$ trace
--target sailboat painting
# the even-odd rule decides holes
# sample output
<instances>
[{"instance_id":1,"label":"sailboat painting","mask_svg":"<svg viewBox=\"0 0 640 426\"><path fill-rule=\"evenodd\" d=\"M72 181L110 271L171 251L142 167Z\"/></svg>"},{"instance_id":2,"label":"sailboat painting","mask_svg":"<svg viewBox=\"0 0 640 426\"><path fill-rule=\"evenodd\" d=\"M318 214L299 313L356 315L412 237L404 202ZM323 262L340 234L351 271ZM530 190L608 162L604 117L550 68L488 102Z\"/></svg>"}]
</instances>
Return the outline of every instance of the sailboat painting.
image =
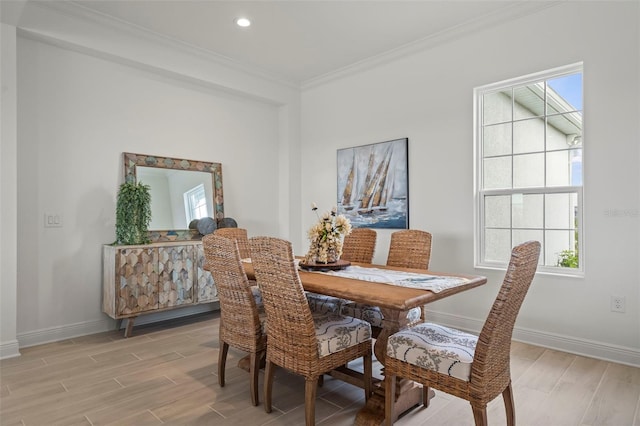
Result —
<instances>
[{"instance_id":1,"label":"sailboat painting","mask_svg":"<svg viewBox=\"0 0 640 426\"><path fill-rule=\"evenodd\" d=\"M408 229L408 138L403 138L390 141L343 149L339 149L337 153L337 206L339 214L343 214L349 218L353 227L383 228L392 229Z\"/></svg>"}]
</instances>

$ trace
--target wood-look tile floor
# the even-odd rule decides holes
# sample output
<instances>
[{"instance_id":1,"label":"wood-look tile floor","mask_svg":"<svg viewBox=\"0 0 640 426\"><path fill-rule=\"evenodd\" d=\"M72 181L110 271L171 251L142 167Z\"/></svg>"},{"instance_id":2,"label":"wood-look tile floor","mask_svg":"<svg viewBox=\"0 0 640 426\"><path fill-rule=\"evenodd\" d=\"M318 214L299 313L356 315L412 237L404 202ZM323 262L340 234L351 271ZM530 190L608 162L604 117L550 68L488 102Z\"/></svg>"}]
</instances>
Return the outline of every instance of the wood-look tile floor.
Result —
<instances>
[{"instance_id":1,"label":"wood-look tile floor","mask_svg":"<svg viewBox=\"0 0 640 426\"><path fill-rule=\"evenodd\" d=\"M280 369L276 373L272 414L265 413L262 403L256 408L250 404L248 373L237 367L237 361L245 354L230 349L227 365L227 385L222 389L217 382L218 331L219 313L211 313L166 323L136 327L132 337L123 339L122 332L107 332L29 348L21 349L22 357L0 361L0 422L1 426L24 425L243 425L300 425L304 423L304 380ZM640 369L514 342L512 349L512 374L518 425L591 425L640 426ZM326 376L324 386L319 389L316 404L316 420L319 425L352 425L356 414L364 402L363 390ZM416 407L400 418L396 425L474 425L469 403L437 391L429 408ZM499 397L489 405L488 413L490 425L506 424L502 401Z\"/></svg>"}]
</instances>

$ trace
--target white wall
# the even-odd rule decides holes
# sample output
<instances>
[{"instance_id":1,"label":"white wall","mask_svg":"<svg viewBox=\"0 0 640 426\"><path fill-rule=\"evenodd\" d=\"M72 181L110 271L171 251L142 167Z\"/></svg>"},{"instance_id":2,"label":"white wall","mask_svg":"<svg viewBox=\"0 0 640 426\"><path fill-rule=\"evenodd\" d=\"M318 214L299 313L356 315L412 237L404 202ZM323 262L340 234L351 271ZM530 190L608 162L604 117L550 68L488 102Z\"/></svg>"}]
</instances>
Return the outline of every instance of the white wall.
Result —
<instances>
[{"instance_id":1,"label":"white wall","mask_svg":"<svg viewBox=\"0 0 640 426\"><path fill-rule=\"evenodd\" d=\"M584 279L537 275L517 322L516 338L640 365L640 344L639 205L640 181L637 167L640 111L639 10L638 2L568 2L477 33L452 38L425 51L309 88L302 93L302 164L303 208L313 201L328 208L336 203L336 149L405 137L409 138L410 227L433 232L432 269L488 275L490 284L429 306L432 318L479 331L505 272L473 269L473 88L475 87L584 60L584 81L585 257L586 273ZM389 232L380 231L375 261L385 263ZM610 312L610 295L626 296L626 314ZM303 230L312 224L314 218L310 211L303 218ZM612 210L627 211L628 215L614 216Z\"/></svg>"},{"instance_id":2,"label":"white wall","mask_svg":"<svg viewBox=\"0 0 640 426\"><path fill-rule=\"evenodd\" d=\"M20 103L18 113L19 144L18 149L18 235L18 334L52 327L101 320L104 316L99 310L101 298L101 245L114 241L115 192L122 181L122 151L222 162L225 194L225 211L242 225L253 222L252 231L275 234L277 213L266 188L277 188L278 181L273 166L278 164L278 112L276 107L223 94L205 91L128 67L21 37L18 41L18 65ZM62 213L64 226L60 228L44 228L43 216L45 212ZM263 186L249 185L237 176L254 172ZM257 223L254 211L256 205L262 206L263 223ZM250 151L259 159L248 168L245 153Z\"/></svg>"},{"instance_id":3,"label":"white wall","mask_svg":"<svg viewBox=\"0 0 640 426\"><path fill-rule=\"evenodd\" d=\"M0 291L0 358L19 356L19 347L16 333L17 309L16 303L17 297L17 231L15 226L17 218L17 189L16 185L17 173L17 117L16 28L1 23L0 76L1 93L0 114L1 125L0 136Z\"/></svg>"}]
</instances>

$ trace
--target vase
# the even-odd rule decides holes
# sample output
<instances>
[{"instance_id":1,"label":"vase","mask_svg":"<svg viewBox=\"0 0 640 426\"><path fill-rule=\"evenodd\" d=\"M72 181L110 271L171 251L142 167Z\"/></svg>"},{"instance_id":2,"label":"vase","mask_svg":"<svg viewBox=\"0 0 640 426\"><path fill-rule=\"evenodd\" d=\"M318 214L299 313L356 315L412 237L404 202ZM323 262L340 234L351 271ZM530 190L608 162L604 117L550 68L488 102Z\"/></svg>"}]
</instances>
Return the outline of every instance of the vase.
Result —
<instances>
[{"instance_id":1,"label":"vase","mask_svg":"<svg viewBox=\"0 0 640 426\"><path fill-rule=\"evenodd\" d=\"M336 263L339 258L338 249L334 246L327 247L319 246L315 246L311 245L310 249L305 258L307 262L311 262L315 263L322 264Z\"/></svg>"},{"instance_id":2,"label":"vase","mask_svg":"<svg viewBox=\"0 0 640 426\"><path fill-rule=\"evenodd\" d=\"M338 256L337 249L334 247L328 247L326 251L326 262L318 262L321 263L336 263L338 260Z\"/></svg>"}]
</instances>

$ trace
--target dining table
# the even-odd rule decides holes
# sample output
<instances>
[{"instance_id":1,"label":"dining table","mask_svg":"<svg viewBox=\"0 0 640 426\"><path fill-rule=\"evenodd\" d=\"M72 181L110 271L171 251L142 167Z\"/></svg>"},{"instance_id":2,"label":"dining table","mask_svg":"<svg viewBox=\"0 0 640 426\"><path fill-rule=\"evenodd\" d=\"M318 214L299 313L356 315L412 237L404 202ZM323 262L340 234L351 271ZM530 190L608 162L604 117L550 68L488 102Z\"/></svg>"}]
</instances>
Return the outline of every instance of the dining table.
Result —
<instances>
[{"instance_id":1,"label":"dining table","mask_svg":"<svg viewBox=\"0 0 640 426\"><path fill-rule=\"evenodd\" d=\"M384 366L385 362L387 342L390 335L412 325L407 318L408 310L481 286L488 281L484 276L397 267L353 262L344 269L336 268L338 271L320 268L313 270L298 269L299 277L305 291L331 296L355 302L379 307L383 315L382 328L374 344L374 353L377 360ZM401 284L371 281L368 277L356 278L340 272L349 270L351 266L363 271L380 272L389 271L390 275L398 272L417 277L415 281L420 281L419 277L432 277L445 279L449 278L457 281L452 287L432 291L421 285ZM384 387L383 381L377 381L373 394L356 416L355 425L381 425L385 416ZM412 381L398 378L397 382L395 410L398 415L423 402L422 386ZM363 383L360 374L345 368L329 373L333 376L359 386ZM243 263L248 279L256 279L249 260Z\"/></svg>"}]
</instances>

